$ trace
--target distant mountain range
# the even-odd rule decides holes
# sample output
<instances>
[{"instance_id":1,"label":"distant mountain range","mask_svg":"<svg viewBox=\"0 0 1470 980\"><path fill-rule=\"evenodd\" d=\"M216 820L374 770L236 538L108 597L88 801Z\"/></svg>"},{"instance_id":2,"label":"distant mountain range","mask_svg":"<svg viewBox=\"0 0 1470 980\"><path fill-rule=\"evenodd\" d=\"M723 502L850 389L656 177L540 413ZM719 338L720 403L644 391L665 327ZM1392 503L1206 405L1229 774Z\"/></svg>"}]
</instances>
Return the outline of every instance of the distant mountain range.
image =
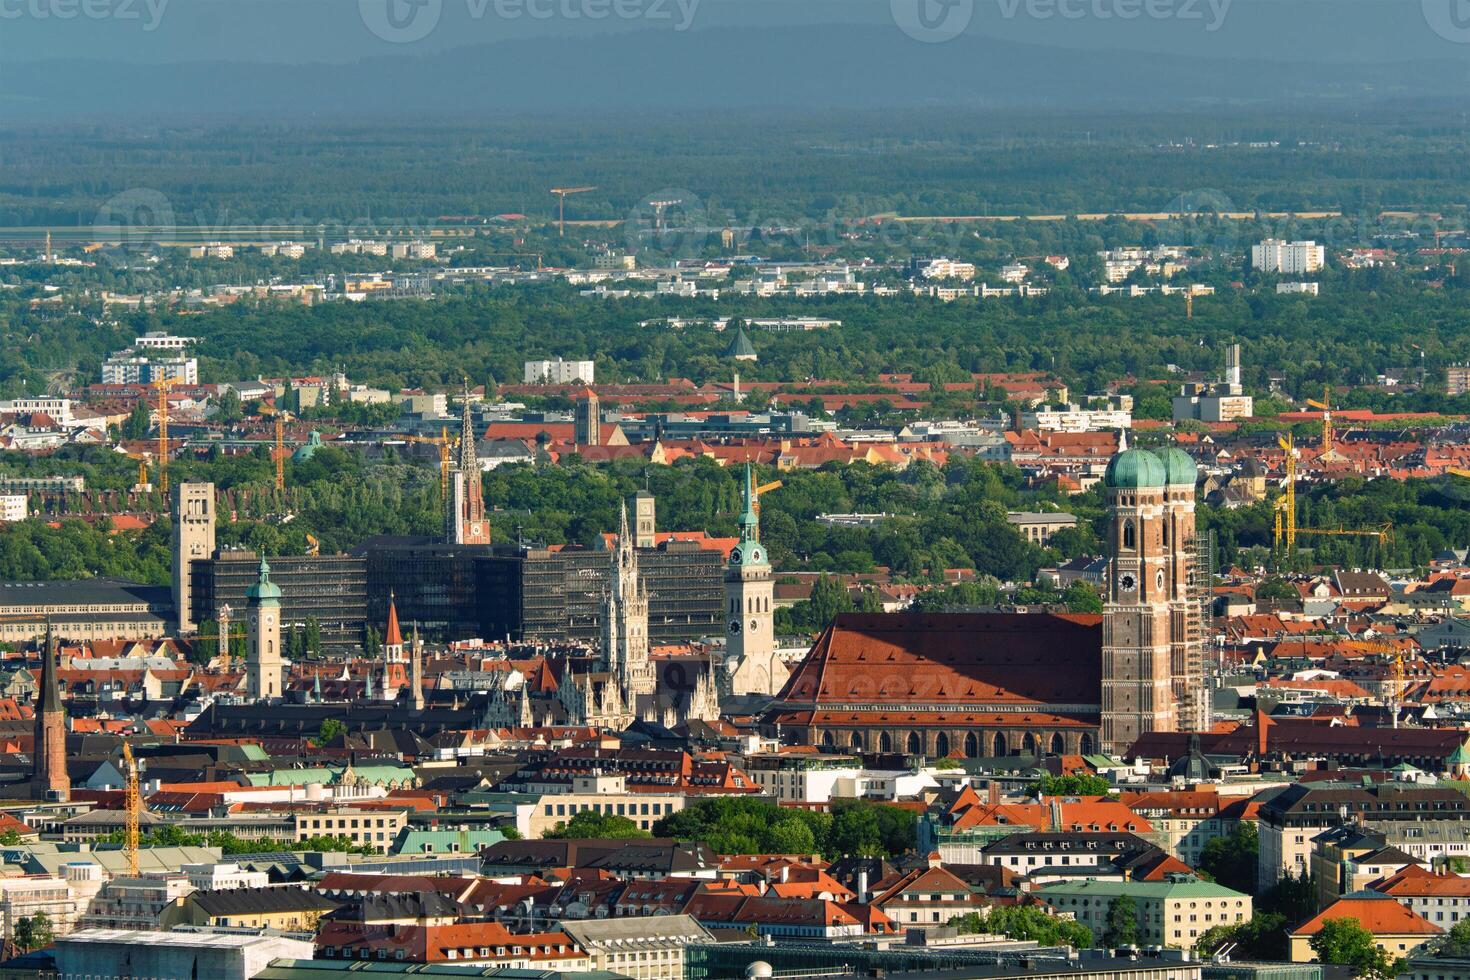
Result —
<instances>
[{"instance_id":1,"label":"distant mountain range","mask_svg":"<svg viewBox=\"0 0 1470 980\"><path fill-rule=\"evenodd\" d=\"M0 75L0 118L18 119L217 114L292 118L457 117L556 111L675 109L957 107L1156 108L1462 97L1470 93L1464 64L1450 58L1386 64L1322 64L1048 47L967 34L939 45L915 42L888 24L804 25L767 29L719 26L685 32L645 30L589 37L539 37L431 51L404 44L404 53L369 57L345 63L272 64L248 61L141 64L99 59L59 59L8 66Z\"/></svg>"}]
</instances>

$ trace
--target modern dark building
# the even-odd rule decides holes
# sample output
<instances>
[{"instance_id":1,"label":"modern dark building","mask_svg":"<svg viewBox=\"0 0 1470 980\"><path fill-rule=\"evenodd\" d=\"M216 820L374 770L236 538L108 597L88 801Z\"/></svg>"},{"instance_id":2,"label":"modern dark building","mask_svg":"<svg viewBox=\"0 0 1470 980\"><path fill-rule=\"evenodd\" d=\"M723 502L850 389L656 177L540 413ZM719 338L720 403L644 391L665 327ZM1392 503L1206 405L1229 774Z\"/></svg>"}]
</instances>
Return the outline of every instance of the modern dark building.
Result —
<instances>
[{"instance_id":1,"label":"modern dark building","mask_svg":"<svg viewBox=\"0 0 1470 980\"><path fill-rule=\"evenodd\" d=\"M278 556L270 559L271 579L281 590L281 624L286 630L314 619L320 628L323 643L328 646L353 646L362 643L365 626L371 621L368 616L367 561L356 554L322 556ZM211 558L190 562L192 621L198 623L217 618L221 606L229 604L236 622L243 622L246 606L246 590L256 583L260 556L250 551L216 551Z\"/></svg>"},{"instance_id":2,"label":"modern dark building","mask_svg":"<svg viewBox=\"0 0 1470 980\"><path fill-rule=\"evenodd\" d=\"M443 639L483 638L487 640L521 637L522 560L514 547L470 544L446 544L426 537L378 537L363 543L355 552L366 564L369 623L381 624L386 621L390 594L394 599L401 624L415 624L427 634Z\"/></svg>"},{"instance_id":3,"label":"modern dark building","mask_svg":"<svg viewBox=\"0 0 1470 980\"><path fill-rule=\"evenodd\" d=\"M601 638L602 608L607 591L610 560L608 552L592 549L568 548L556 551L536 547L523 553L520 639L575 639L595 642ZM652 548L638 550L638 566L649 594L648 634L652 644L675 643L722 632L724 558L721 552L700 547L696 542L671 540Z\"/></svg>"},{"instance_id":4,"label":"modern dark building","mask_svg":"<svg viewBox=\"0 0 1470 980\"><path fill-rule=\"evenodd\" d=\"M428 637L443 640L471 638L598 641L611 558L607 551L578 548L518 548L514 545L450 545L428 537L378 537L366 541L349 555L270 558L271 577L282 590L282 621L286 629L314 618L328 647L360 645L367 625L383 630L391 595L405 629L414 624ZM690 541L671 540L639 552L639 566L649 593L649 633L652 644L681 642L720 632L723 620L723 554ZM191 605L195 622L217 619L220 606L228 603L236 616L243 616L247 589L255 580L259 556L247 551L216 551L213 558L191 562Z\"/></svg>"}]
</instances>

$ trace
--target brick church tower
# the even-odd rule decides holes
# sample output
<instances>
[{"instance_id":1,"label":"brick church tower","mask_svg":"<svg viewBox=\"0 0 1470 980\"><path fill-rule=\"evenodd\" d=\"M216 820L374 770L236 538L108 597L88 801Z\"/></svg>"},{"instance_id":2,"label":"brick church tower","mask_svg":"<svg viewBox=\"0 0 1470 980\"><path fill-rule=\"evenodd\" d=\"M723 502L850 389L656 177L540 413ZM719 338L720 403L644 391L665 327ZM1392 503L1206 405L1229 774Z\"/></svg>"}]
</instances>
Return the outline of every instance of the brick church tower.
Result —
<instances>
[{"instance_id":1,"label":"brick church tower","mask_svg":"<svg viewBox=\"0 0 1470 980\"><path fill-rule=\"evenodd\" d=\"M69 801L71 784L68 772L65 741L66 733L65 710L62 704L58 683L56 658L57 652L48 623L43 644L40 686L35 713L34 773L32 783L32 797L39 800Z\"/></svg>"},{"instance_id":2,"label":"brick church tower","mask_svg":"<svg viewBox=\"0 0 1470 980\"><path fill-rule=\"evenodd\" d=\"M1121 754L1144 732L1178 730L1172 639L1174 611L1171 607L1173 577L1179 569L1180 533L1169 524L1167 503L1169 474L1164 461L1142 449L1127 449L1114 456L1105 473L1104 484L1111 515L1110 538L1111 564L1104 611L1102 644L1101 741L1104 753Z\"/></svg>"}]
</instances>

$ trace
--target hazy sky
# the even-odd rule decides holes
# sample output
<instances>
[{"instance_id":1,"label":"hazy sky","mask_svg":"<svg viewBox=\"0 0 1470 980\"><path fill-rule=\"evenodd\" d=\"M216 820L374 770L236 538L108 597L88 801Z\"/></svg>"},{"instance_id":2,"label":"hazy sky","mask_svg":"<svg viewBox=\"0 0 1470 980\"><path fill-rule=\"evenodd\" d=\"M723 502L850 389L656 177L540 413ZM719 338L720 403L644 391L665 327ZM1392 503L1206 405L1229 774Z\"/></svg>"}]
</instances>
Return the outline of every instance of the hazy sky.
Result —
<instances>
[{"instance_id":1,"label":"hazy sky","mask_svg":"<svg viewBox=\"0 0 1470 980\"><path fill-rule=\"evenodd\" d=\"M704 31L755 24L774 31L793 24L865 24L888 26L918 17L917 5L927 6L923 24L942 24L941 38L961 24L964 33L1054 46L1292 61L1383 62L1470 57L1470 0L947 0L438 0L0 0L0 66L75 57L154 63L185 61L337 62L375 55L418 57L453 47L550 35L571 36L635 30ZM895 26L893 44L920 43ZM420 38L414 24L434 23ZM395 7L391 21L383 8Z\"/></svg>"}]
</instances>

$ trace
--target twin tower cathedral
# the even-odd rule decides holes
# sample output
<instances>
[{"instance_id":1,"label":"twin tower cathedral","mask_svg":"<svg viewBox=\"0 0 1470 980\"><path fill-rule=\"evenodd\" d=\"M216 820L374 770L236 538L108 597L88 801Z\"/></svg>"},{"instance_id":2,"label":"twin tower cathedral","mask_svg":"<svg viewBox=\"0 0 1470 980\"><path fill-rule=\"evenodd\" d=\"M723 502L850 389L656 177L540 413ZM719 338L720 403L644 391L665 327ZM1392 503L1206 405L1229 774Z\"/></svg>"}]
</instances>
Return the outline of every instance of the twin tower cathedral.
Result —
<instances>
[{"instance_id":1,"label":"twin tower cathedral","mask_svg":"<svg viewBox=\"0 0 1470 980\"><path fill-rule=\"evenodd\" d=\"M1145 731L1205 730L1209 717L1208 693L1203 688L1203 610L1195 568L1195 462L1182 450L1171 448L1156 452L1127 448L1112 459L1103 479L1110 509L1111 563L1102 627L1100 738L1104 751L1123 752Z\"/></svg>"}]
</instances>

